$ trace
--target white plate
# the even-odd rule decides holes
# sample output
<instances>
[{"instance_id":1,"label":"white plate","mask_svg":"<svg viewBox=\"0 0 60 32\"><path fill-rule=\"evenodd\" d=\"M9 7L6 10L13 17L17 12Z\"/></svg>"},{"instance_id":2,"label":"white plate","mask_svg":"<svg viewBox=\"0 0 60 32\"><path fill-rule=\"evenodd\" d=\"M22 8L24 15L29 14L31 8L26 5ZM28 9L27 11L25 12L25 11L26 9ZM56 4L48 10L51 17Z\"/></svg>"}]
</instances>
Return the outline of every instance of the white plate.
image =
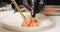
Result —
<instances>
[{"instance_id":1,"label":"white plate","mask_svg":"<svg viewBox=\"0 0 60 32\"><path fill-rule=\"evenodd\" d=\"M14 13L13 9L12 11L4 11L0 12L0 18L5 17L9 15L14 14Z\"/></svg>"},{"instance_id":2,"label":"white plate","mask_svg":"<svg viewBox=\"0 0 60 32\"><path fill-rule=\"evenodd\" d=\"M50 28L54 26L55 25L54 21L42 14L37 14L35 18L38 20L39 24L39 26L37 27L21 27L21 22L22 24L23 20L20 14L17 12L17 13L9 15L9 16L2 18L0 20L2 24L2 26L8 29L17 31L26 32L35 32L45 30ZM22 13L26 16L31 15L28 13L24 13L26 12Z\"/></svg>"}]
</instances>

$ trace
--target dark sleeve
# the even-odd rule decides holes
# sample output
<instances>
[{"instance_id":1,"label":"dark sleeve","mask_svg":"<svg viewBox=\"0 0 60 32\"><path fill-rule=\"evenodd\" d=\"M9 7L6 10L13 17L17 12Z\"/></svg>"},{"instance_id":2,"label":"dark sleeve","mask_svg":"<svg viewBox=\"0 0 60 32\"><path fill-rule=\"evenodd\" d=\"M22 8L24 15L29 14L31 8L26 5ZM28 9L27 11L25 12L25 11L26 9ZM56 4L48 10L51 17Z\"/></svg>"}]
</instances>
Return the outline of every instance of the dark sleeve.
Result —
<instances>
[{"instance_id":1,"label":"dark sleeve","mask_svg":"<svg viewBox=\"0 0 60 32\"><path fill-rule=\"evenodd\" d=\"M5 3L11 4L10 3L12 2L9 0L0 0L0 2Z\"/></svg>"},{"instance_id":2,"label":"dark sleeve","mask_svg":"<svg viewBox=\"0 0 60 32\"><path fill-rule=\"evenodd\" d=\"M18 5L22 5L24 3L22 1L24 0L16 0L16 1Z\"/></svg>"},{"instance_id":3,"label":"dark sleeve","mask_svg":"<svg viewBox=\"0 0 60 32\"><path fill-rule=\"evenodd\" d=\"M60 5L60 0L55 0L55 5Z\"/></svg>"},{"instance_id":4,"label":"dark sleeve","mask_svg":"<svg viewBox=\"0 0 60 32\"><path fill-rule=\"evenodd\" d=\"M46 5L60 5L60 0L44 0Z\"/></svg>"},{"instance_id":5,"label":"dark sleeve","mask_svg":"<svg viewBox=\"0 0 60 32\"><path fill-rule=\"evenodd\" d=\"M54 5L54 0L44 0L46 5Z\"/></svg>"}]
</instances>

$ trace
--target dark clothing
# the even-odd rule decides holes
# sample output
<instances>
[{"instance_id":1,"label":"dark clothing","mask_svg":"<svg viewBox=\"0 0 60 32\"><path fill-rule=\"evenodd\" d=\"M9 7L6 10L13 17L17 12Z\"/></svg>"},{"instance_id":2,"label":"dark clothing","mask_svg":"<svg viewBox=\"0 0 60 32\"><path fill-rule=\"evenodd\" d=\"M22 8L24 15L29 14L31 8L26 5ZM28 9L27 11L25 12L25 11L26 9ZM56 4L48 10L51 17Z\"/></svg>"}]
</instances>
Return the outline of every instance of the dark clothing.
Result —
<instances>
[{"instance_id":1,"label":"dark clothing","mask_svg":"<svg viewBox=\"0 0 60 32\"><path fill-rule=\"evenodd\" d=\"M0 2L5 3L11 4L11 1L9 0L0 0ZM18 3L16 4L22 4L22 0L14 0Z\"/></svg>"},{"instance_id":2,"label":"dark clothing","mask_svg":"<svg viewBox=\"0 0 60 32\"><path fill-rule=\"evenodd\" d=\"M45 2L45 4L50 5L60 5L60 0L44 0Z\"/></svg>"},{"instance_id":3,"label":"dark clothing","mask_svg":"<svg viewBox=\"0 0 60 32\"><path fill-rule=\"evenodd\" d=\"M45 2L45 4L50 5L60 5L60 0L44 0ZM12 2L9 0L0 0L0 4L2 3L6 3L5 2L9 4ZM23 4L22 1L23 0L17 0L15 1L19 4Z\"/></svg>"}]
</instances>

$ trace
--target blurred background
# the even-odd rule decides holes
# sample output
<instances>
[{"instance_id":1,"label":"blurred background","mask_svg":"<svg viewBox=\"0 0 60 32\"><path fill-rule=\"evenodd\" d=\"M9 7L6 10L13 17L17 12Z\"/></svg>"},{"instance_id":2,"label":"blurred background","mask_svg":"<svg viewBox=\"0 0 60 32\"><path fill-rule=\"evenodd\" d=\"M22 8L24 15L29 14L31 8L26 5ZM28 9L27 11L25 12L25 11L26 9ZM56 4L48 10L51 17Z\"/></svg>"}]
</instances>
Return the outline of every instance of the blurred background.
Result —
<instances>
[{"instance_id":1,"label":"blurred background","mask_svg":"<svg viewBox=\"0 0 60 32\"><path fill-rule=\"evenodd\" d=\"M60 5L60 0L44 0L46 5ZM0 0L0 4L5 3L11 4L10 3L12 2L9 0ZM22 0L15 0L18 2L16 3L21 2L19 4L22 4Z\"/></svg>"},{"instance_id":2,"label":"blurred background","mask_svg":"<svg viewBox=\"0 0 60 32\"><path fill-rule=\"evenodd\" d=\"M46 6L47 5L60 5L60 0L44 0ZM0 0L0 7L3 6L5 6L7 4L11 4L11 0ZM20 5L22 5L22 3L23 5L22 0L16 0L16 2Z\"/></svg>"},{"instance_id":3,"label":"blurred background","mask_svg":"<svg viewBox=\"0 0 60 32\"><path fill-rule=\"evenodd\" d=\"M52 7L55 7L53 8L57 7L59 7L55 9L60 10L60 0L44 0L44 5L50 5L51 6L52 4ZM3 7L6 7L7 10L8 8L8 6L10 10L11 7L15 9L15 8L13 4L11 4L11 0L0 0L0 8ZM23 5L23 0L14 0L16 1L18 5ZM9 5L13 5L11 6L9 7ZM28 4L29 2L29 0L28 0ZM57 5L59 6L56 6ZM4 8L4 9L5 9L5 8Z\"/></svg>"}]
</instances>

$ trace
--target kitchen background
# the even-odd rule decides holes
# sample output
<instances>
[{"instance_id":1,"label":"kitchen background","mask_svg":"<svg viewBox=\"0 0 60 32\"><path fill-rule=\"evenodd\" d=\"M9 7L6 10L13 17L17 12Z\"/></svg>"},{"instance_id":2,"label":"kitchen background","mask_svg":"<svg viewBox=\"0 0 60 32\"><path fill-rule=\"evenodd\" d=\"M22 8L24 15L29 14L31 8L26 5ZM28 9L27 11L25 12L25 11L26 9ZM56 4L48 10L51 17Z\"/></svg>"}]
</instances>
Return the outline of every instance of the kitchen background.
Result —
<instances>
[{"instance_id":1,"label":"kitchen background","mask_svg":"<svg viewBox=\"0 0 60 32\"><path fill-rule=\"evenodd\" d=\"M46 6L47 5L60 5L60 0L44 0ZM4 6L6 4L10 4L12 2L9 0L0 0L0 6ZM22 0L16 0L16 1L18 4L22 5ZM19 2L20 2L20 3L19 4Z\"/></svg>"}]
</instances>

